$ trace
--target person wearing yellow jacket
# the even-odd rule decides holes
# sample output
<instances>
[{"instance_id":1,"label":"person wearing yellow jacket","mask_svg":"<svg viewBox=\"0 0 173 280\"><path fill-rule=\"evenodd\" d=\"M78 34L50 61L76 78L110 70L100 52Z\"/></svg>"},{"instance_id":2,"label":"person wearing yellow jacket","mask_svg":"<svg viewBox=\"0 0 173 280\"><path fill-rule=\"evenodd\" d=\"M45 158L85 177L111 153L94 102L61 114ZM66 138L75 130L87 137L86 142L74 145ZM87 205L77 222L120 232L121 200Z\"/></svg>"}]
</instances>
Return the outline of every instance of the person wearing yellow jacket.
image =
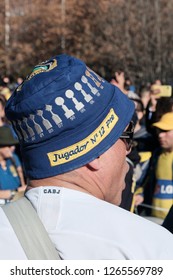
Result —
<instances>
[{"instance_id":1,"label":"person wearing yellow jacket","mask_svg":"<svg viewBox=\"0 0 173 280\"><path fill-rule=\"evenodd\" d=\"M159 218L165 218L167 214L173 203L173 112L170 112L163 115L159 121L152 125L157 128L158 137L161 148L160 154L158 156L154 170L155 174L155 179L154 192L152 200L152 207L153 205L152 215Z\"/></svg>"}]
</instances>

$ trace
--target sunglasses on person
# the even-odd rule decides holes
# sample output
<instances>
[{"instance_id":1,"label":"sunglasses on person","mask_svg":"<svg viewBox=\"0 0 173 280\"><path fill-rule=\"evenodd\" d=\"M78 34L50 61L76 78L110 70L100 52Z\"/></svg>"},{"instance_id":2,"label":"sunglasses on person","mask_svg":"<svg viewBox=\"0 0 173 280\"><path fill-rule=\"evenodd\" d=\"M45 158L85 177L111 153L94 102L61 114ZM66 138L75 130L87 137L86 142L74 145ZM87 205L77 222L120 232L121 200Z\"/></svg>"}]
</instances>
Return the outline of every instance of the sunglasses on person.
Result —
<instances>
[{"instance_id":1,"label":"sunglasses on person","mask_svg":"<svg viewBox=\"0 0 173 280\"><path fill-rule=\"evenodd\" d=\"M129 124L129 125L126 130L127 131L124 131L120 137L120 139L122 139L126 146L126 150L129 151L131 150L133 141L134 125L133 121L132 120Z\"/></svg>"}]
</instances>

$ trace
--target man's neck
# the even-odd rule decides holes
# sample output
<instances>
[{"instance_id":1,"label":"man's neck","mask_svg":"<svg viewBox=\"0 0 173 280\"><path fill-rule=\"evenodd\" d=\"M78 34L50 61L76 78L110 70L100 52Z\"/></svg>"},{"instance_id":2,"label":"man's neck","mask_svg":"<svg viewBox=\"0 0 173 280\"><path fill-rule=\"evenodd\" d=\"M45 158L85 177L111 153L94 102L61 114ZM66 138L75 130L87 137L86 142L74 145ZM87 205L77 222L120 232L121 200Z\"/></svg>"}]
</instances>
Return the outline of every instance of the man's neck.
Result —
<instances>
[{"instance_id":1,"label":"man's neck","mask_svg":"<svg viewBox=\"0 0 173 280\"><path fill-rule=\"evenodd\" d=\"M52 177L36 180L29 180L27 190L29 190L36 187L47 186L62 187L70 189L76 190L90 194L96 197L104 200L104 195L102 191L101 187L97 179L97 177L90 175L92 176L85 176L85 172L83 169L82 173L79 168L79 171L73 171L63 174L62 174Z\"/></svg>"},{"instance_id":2,"label":"man's neck","mask_svg":"<svg viewBox=\"0 0 173 280\"><path fill-rule=\"evenodd\" d=\"M165 153L172 153L173 152L173 148L165 148L167 149L163 148L162 147L162 151Z\"/></svg>"}]
</instances>

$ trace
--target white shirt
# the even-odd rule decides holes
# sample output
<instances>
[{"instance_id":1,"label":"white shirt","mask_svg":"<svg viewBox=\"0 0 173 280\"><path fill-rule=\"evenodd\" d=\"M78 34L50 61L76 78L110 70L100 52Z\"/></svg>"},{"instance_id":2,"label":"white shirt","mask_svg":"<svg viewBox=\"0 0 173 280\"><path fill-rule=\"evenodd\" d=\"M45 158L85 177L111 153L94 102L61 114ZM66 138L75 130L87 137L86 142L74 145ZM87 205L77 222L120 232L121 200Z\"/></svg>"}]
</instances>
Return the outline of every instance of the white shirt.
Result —
<instances>
[{"instance_id":1,"label":"white shirt","mask_svg":"<svg viewBox=\"0 0 173 280\"><path fill-rule=\"evenodd\" d=\"M34 189L29 190L26 195L33 204L37 212L49 234L50 237L59 252L62 259L115 259L119 260L124 259L138 260L143 259L147 260L152 259L173 259L173 235L164 228L136 215L111 204L96 198L88 194L73 190L57 187L39 187ZM11 227L1 208L0 211L0 259L26 259L25 254L18 241Z\"/></svg>"}]
</instances>

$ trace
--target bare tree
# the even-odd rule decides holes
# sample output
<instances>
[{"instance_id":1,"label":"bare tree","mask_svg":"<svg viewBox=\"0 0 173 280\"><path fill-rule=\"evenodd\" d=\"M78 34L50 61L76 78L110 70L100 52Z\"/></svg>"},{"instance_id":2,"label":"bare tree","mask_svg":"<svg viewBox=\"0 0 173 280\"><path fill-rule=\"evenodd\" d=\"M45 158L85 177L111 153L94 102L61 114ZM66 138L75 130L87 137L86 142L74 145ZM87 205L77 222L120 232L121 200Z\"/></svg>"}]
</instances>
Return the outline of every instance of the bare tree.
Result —
<instances>
[{"instance_id":1,"label":"bare tree","mask_svg":"<svg viewBox=\"0 0 173 280\"><path fill-rule=\"evenodd\" d=\"M154 80L157 76L165 82L171 81L173 73L173 53L172 46L173 40L172 33L173 19L172 15L173 7L173 0L108 0L93 1L75 0L0 0L0 16L1 22L0 31L0 64L2 73L9 72L16 75L21 74L26 75L32 66L40 61L45 60L49 57L64 52L74 55L84 60L102 75L109 79L114 71L120 66L125 70L126 74L132 78L136 83L146 83ZM8 18L8 22L10 29L9 37L5 44L5 1L10 1L10 15ZM7 47L9 41L9 49Z\"/></svg>"}]
</instances>

